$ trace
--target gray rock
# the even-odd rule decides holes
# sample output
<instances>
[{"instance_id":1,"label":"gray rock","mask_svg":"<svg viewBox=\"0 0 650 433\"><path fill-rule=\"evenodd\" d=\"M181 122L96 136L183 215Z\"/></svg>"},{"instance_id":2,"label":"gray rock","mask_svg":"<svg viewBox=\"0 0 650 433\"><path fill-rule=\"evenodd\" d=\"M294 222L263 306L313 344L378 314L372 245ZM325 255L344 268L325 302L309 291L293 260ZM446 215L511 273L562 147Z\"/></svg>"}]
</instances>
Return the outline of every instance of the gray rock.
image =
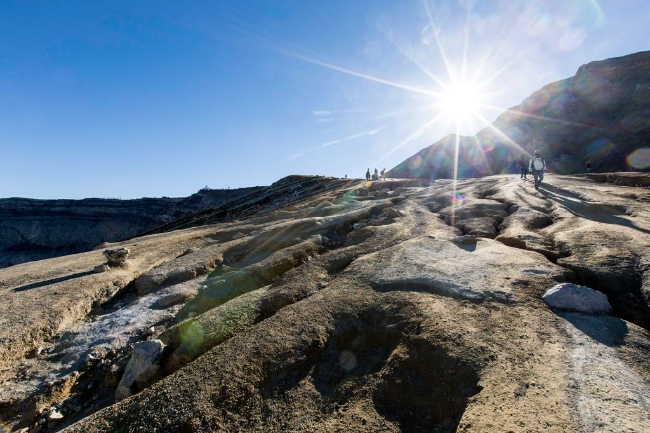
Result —
<instances>
[{"instance_id":1,"label":"gray rock","mask_svg":"<svg viewBox=\"0 0 650 433\"><path fill-rule=\"evenodd\" d=\"M527 274L545 275L557 281L566 278L567 271L551 263L540 262L537 253L512 249L492 240L479 239L472 235L455 237L450 239L426 237L422 237L406 241L381 253L379 261L358 260L346 269L350 271L360 272L374 288L384 291L421 291L477 303L485 301L510 302L514 296L514 287L509 281L525 280Z\"/></svg>"},{"instance_id":2,"label":"gray rock","mask_svg":"<svg viewBox=\"0 0 650 433\"><path fill-rule=\"evenodd\" d=\"M153 273L149 274L145 274L139 277L135 281L135 287L137 295L144 295L149 293L160 286L165 280L167 276L163 273Z\"/></svg>"},{"instance_id":3,"label":"gray rock","mask_svg":"<svg viewBox=\"0 0 650 433\"><path fill-rule=\"evenodd\" d=\"M132 395L134 384L140 390L145 388L154 381L159 369L163 350L165 346L163 342L159 340L150 340L135 344L132 356L126 367L125 372L116 390L116 401L122 400Z\"/></svg>"},{"instance_id":4,"label":"gray rock","mask_svg":"<svg viewBox=\"0 0 650 433\"><path fill-rule=\"evenodd\" d=\"M59 412L56 410L52 410L50 414L48 415L48 419L53 421L57 421L63 419L64 416Z\"/></svg>"},{"instance_id":5,"label":"gray rock","mask_svg":"<svg viewBox=\"0 0 650 433\"><path fill-rule=\"evenodd\" d=\"M127 248L120 248L118 249L108 249L102 252L107 259L109 267L110 266L122 267L126 265L126 262L131 251Z\"/></svg>"},{"instance_id":6,"label":"gray rock","mask_svg":"<svg viewBox=\"0 0 650 433\"><path fill-rule=\"evenodd\" d=\"M189 298L193 296L194 293L190 291L184 291L186 292L173 293L169 295L163 297L157 300L152 306L152 308L160 309L164 309L183 302Z\"/></svg>"},{"instance_id":7,"label":"gray rock","mask_svg":"<svg viewBox=\"0 0 650 433\"><path fill-rule=\"evenodd\" d=\"M107 264L100 264L102 265L98 265L93 268L93 272L98 273L106 272L111 270L110 266Z\"/></svg>"},{"instance_id":8,"label":"gray rock","mask_svg":"<svg viewBox=\"0 0 650 433\"><path fill-rule=\"evenodd\" d=\"M606 313L610 313L612 309L605 294L594 290L584 286L570 283L563 283L555 286L548 290L542 297L546 304L553 308L569 310L593 314Z\"/></svg>"}]
</instances>

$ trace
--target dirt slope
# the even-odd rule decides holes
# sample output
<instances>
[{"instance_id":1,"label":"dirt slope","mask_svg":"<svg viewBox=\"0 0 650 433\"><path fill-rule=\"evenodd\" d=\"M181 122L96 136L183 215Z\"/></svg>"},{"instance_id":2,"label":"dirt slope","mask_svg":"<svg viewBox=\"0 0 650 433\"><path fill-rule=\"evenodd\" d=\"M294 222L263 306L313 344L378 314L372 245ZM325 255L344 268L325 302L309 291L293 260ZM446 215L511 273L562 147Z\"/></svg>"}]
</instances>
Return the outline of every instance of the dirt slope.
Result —
<instances>
[{"instance_id":1,"label":"dirt slope","mask_svg":"<svg viewBox=\"0 0 650 433\"><path fill-rule=\"evenodd\" d=\"M10 430L56 431L213 431L650 431L650 352L648 282L650 190L596 182L590 179L549 175L539 192L515 175L453 181L441 180L428 185L406 181L335 183L291 205L260 216L142 237L116 245L130 248L129 268L97 274L87 272L103 260L98 251L0 269L1 291L6 302L0 305L0 413ZM614 316L550 310L540 298L547 289L560 282L577 282L606 293L614 308ZM156 362L156 372L125 390L133 395L114 404L114 394L134 344L147 339L166 345Z\"/></svg>"}]
</instances>

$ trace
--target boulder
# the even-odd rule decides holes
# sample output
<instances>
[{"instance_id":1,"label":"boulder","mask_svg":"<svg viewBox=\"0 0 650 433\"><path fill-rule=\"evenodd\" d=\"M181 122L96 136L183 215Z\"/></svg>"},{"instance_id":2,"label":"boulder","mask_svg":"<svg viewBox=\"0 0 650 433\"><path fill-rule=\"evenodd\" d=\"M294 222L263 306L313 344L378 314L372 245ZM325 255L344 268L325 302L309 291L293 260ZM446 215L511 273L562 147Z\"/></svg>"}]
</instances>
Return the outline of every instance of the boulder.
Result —
<instances>
[{"instance_id":1,"label":"boulder","mask_svg":"<svg viewBox=\"0 0 650 433\"><path fill-rule=\"evenodd\" d=\"M163 342L159 340L150 340L135 344L132 356L127 365L123 376L117 388L115 397L116 401L120 401L131 396L134 390L138 391L145 388L155 381L157 373L160 368L160 362L162 358L162 353L165 346Z\"/></svg>"},{"instance_id":2,"label":"boulder","mask_svg":"<svg viewBox=\"0 0 650 433\"><path fill-rule=\"evenodd\" d=\"M554 286L545 293L542 298L546 304L553 308L576 311L593 314L610 313L612 309L605 294L581 285L569 283L563 283Z\"/></svg>"},{"instance_id":3,"label":"boulder","mask_svg":"<svg viewBox=\"0 0 650 433\"><path fill-rule=\"evenodd\" d=\"M160 287L166 278L166 274L155 272L147 273L136 278L135 283L135 287L137 295L144 295L149 293Z\"/></svg>"},{"instance_id":4,"label":"boulder","mask_svg":"<svg viewBox=\"0 0 650 433\"><path fill-rule=\"evenodd\" d=\"M152 306L152 308L159 309L164 309L183 302L192 297L196 293L193 291L183 291L181 292L173 293L165 296L157 300Z\"/></svg>"},{"instance_id":5,"label":"boulder","mask_svg":"<svg viewBox=\"0 0 650 433\"><path fill-rule=\"evenodd\" d=\"M122 267L126 265L126 262L131 251L127 248L120 248L118 249L110 249L104 250L103 254L107 259L108 265L111 266Z\"/></svg>"}]
</instances>

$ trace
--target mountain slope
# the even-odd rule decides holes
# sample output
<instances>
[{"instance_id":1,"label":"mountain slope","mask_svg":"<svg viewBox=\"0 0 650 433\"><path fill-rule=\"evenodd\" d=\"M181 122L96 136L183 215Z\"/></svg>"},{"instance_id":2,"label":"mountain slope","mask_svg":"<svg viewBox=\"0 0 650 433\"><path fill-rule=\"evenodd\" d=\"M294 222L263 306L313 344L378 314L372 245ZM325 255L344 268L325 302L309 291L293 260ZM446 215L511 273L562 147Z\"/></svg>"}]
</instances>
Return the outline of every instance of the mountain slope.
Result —
<instances>
[{"instance_id":1,"label":"mountain slope","mask_svg":"<svg viewBox=\"0 0 650 433\"><path fill-rule=\"evenodd\" d=\"M524 150L529 155L540 149L551 171L568 174L584 172L585 162L591 160L595 171L606 172L650 169L650 155L634 152L638 149L650 147L650 51L591 63L581 66L573 77L547 85L498 117L495 122L472 137L459 137L458 177L474 177L513 171L513 163ZM388 177L413 177L431 179L453 177L456 137L452 135L444 138L407 159L388 172Z\"/></svg>"},{"instance_id":2,"label":"mountain slope","mask_svg":"<svg viewBox=\"0 0 650 433\"><path fill-rule=\"evenodd\" d=\"M109 246L130 248L128 266L100 273L89 272L104 260L99 250L0 269L0 408L0 417L11 430L66 431L314 431L650 431L650 366L650 290L647 267L650 262L650 192L645 188L599 183L583 177L550 174L539 192L517 176L502 175L463 180L365 182L307 178L279 182L277 196L262 194L262 214L139 237ZM552 310L540 299L546 290L563 281L584 284L605 293L614 308L614 315ZM288 202L293 182L314 182L311 192ZM136 376L145 358L151 363Z\"/></svg>"}]
</instances>

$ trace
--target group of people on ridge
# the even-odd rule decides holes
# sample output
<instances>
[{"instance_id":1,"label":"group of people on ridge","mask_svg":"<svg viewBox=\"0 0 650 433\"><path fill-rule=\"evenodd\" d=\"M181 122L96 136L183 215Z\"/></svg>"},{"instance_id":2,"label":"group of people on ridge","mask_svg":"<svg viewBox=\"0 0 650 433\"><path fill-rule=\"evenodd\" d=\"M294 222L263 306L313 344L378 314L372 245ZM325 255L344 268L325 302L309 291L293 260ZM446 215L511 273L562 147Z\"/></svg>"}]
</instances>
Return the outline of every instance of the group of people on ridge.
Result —
<instances>
[{"instance_id":1,"label":"group of people on ridge","mask_svg":"<svg viewBox=\"0 0 650 433\"><path fill-rule=\"evenodd\" d=\"M517 164L520 168L521 174L520 178L527 179L527 174L532 173L534 180L534 186L537 191L544 177L544 173L546 169L546 165L545 161L541 156L540 152L536 150L533 155L526 165L526 158L525 154L521 154L521 155L517 161Z\"/></svg>"},{"instance_id":2,"label":"group of people on ridge","mask_svg":"<svg viewBox=\"0 0 650 433\"><path fill-rule=\"evenodd\" d=\"M366 179L369 180L376 180L381 179L385 180L385 169L386 168L382 169L381 173L378 172L377 168L374 169L374 173L371 177L370 170L368 167L366 174Z\"/></svg>"},{"instance_id":3,"label":"group of people on ridge","mask_svg":"<svg viewBox=\"0 0 650 433\"><path fill-rule=\"evenodd\" d=\"M544 174L546 170L546 162L541 156L540 151L536 150L534 153L532 158L526 162L526 156L523 152L517 160L517 164L520 168L521 174L520 178L527 179L527 174L530 173L533 175L535 183L535 189L538 189L544 177ZM593 164L589 159L585 164L586 172L589 173L593 173Z\"/></svg>"}]
</instances>

